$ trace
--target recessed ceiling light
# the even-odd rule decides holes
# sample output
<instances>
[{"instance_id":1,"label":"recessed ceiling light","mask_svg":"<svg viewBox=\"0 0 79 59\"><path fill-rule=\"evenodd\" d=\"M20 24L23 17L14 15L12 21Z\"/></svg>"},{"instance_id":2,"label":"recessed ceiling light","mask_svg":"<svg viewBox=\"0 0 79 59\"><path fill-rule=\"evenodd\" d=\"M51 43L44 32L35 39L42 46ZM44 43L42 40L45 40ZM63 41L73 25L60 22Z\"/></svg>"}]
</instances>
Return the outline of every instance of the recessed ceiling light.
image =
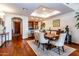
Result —
<instances>
[{"instance_id":1,"label":"recessed ceiling light","mask_svg":"<svg viewBox=\"0 0 79 59\"><path fill-rule=\"evenodd\" d=\"M44 11L47 9L45 8L41 9Z\"/></svg>"}]
</instances>

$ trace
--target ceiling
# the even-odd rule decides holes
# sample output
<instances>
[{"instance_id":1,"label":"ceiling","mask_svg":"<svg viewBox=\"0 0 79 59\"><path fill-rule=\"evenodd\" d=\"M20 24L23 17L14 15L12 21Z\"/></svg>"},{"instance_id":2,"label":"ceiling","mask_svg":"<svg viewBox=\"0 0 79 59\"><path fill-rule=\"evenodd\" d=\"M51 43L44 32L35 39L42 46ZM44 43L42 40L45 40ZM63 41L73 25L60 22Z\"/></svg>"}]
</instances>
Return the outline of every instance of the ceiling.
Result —
<instances>
[{"instance_id":1,"label":"ceiling","mask_svg":"<svg viewBox=\"0 0 79 59\"><path fill-rule=\"evenodd\" d=\"M61 13L59 10L51 9L47 7L43 6L41 6L35 10L31 13L31 16L36 17L44 18L48 18L48 17L56 15Z\"/></svg>"},{"instance_id":2,"label":"ceiling","mask_svg":"<svg viewBox=\"0 0 79 59\"><path fill-rule=\"evenodd\" d=\"M64 4L62 3L5 3L7 4L3 3L5 4L0 4L0 6L1 10L0 11L5 11L3 12L10 13L18 14L25 15L30 15L36 10L40 10L40 6L41 6L45 7L49 9L48 12L50 10L51 13L51 10L57 10L61 12L60 14L68 13L69 12L74 11L72 10L74 9L70 8ZM44 12L45 11L41 11L40 13Z\"/></svg>"}]
</instances>

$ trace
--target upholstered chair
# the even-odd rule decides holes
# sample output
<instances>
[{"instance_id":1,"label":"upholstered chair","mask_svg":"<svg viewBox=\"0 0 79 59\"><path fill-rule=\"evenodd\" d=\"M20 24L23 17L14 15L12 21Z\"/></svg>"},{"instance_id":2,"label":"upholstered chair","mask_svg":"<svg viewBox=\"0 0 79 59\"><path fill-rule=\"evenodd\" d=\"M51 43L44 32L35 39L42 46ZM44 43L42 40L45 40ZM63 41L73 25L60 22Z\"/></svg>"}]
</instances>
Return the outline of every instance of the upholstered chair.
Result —
<instances>
[{"instance_id":1,"label":"upholstered chair","mask_svg":"<svg viewBox=\"0 0 79 59\"><path fill-rule=\"evenodd\" d=\"M40 32L34 32L35 42L39 43L38 42L39 38L39 34L38 33Z\"/></svg>"},{"instance_id":2,"label":"upholstered chair","mask_svg":"<svg viewBox=\"0 0 79 59\"><path fill-rule=\"evenodd\" d=\"M54 45L58 48L59 56L60 54L61 47L64 53L64 44L66 36L66 33L61 33L59 39L57 41L53 41L50 43Z\"/></svg>"},{"instance_id":3,"label":"upholstered chair","mask_svg":"<svg viewBox=\"0 0 79 59\"><path fill-rule=\"evenodd\" d=\"M47 43L48 45L48 40L44 38L44 33L43 32L39 32L39 43L38 47L41 45L39 44L43 45L43 51L45 46Z\"/></svg>"}]
</instances>

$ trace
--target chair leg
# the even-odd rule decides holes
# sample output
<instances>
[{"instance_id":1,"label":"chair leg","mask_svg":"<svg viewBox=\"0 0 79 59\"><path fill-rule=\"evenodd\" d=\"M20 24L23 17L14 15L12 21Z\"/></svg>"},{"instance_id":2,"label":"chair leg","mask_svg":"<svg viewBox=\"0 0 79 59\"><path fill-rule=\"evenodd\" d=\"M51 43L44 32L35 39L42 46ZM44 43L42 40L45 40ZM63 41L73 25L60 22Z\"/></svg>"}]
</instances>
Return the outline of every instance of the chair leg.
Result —
<instances>
[{"instance_id":1,"label":"chair leg","mask_svg":"<svg viewBox=\"0 0 79 59\"><path fill-rule=\"evenodd\" d=\"M65 52L64 47L63 45L62 48L63 52Z\"/></svg>"},{"instance_id":2,"label":"chair leg","mask_svg":"<svg viewBox=\"0 0 79 59\"><path fill-rule=\"evenodd\" d=\"M58 47L58 50L60 56L60 47Z\"/></svg>"},{"instance_id":3,"label":"chair leg","mask_svg":"<svg viewBox=\"0 0 79 59\"><path fill-rule=\"evenodd\" d=\"M44 43L43 45L43 52L44 50Z\"/></svg>"},{"instance_id":4,"label":"chair leg","mask_svg":"<svg viewBox=\"0 0 79 59\"><path fill-rule=\"evenodd\" d=\"M38 49L40 47L40 43L38 43Z\"/></svg>"}]
</instances>

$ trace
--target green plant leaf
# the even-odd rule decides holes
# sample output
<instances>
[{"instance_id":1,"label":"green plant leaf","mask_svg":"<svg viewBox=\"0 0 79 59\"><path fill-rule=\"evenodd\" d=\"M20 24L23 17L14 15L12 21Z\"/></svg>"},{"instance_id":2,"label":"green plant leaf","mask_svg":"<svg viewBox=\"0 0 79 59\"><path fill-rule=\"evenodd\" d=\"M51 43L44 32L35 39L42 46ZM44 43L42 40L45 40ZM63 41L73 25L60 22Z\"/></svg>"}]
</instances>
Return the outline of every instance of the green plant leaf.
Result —
<instances>
[{"instance_id":1,"label":"green plant leaf","mask_svg":"<svg viewBox=\"0 0 79 59\"><path fill-rule=\"evenodd\" d=\"M76 16L75 17L77 22L78 23L74 26L78 28L76 29L79 29L79 12L76 12Z\"/></svg>"},{"instance_id":2,"label":"green plant leaf","mask_svg":"<svg viewBox=\"0 0 79 59\"><path fill-rule=\"evenodd\" d=\"M79 14L75 16L75 18L79 17Z\"/></svg>"},{"instance_id":3,"label":"green plant leaf","mask_svg":"<svg viewBox=\"0 0 79 59\"><path fill-rule=\"evenodd\" d=\"M76 14L79 14L79 12L76 12Z\"/></svg>"},{"instance_id":4,"label":"green plant leaf","mask_svg":"<svg viewBox=\"0 0 79 59\"><path fill-rule=\"evenodd\" d=\"M79 23L78 23L74 26L78 28L76 29L79 29Z\"/></svg>"},{"instance_id":5,"label":"green plant leaf","mask_svg":"<svg viewBox=\"0 0 79 59\"><path fill-rule=\"evenodd\" d=\"M79 19L79 18L77 18L77 22Z\"/></svg>"}]
</instances>

